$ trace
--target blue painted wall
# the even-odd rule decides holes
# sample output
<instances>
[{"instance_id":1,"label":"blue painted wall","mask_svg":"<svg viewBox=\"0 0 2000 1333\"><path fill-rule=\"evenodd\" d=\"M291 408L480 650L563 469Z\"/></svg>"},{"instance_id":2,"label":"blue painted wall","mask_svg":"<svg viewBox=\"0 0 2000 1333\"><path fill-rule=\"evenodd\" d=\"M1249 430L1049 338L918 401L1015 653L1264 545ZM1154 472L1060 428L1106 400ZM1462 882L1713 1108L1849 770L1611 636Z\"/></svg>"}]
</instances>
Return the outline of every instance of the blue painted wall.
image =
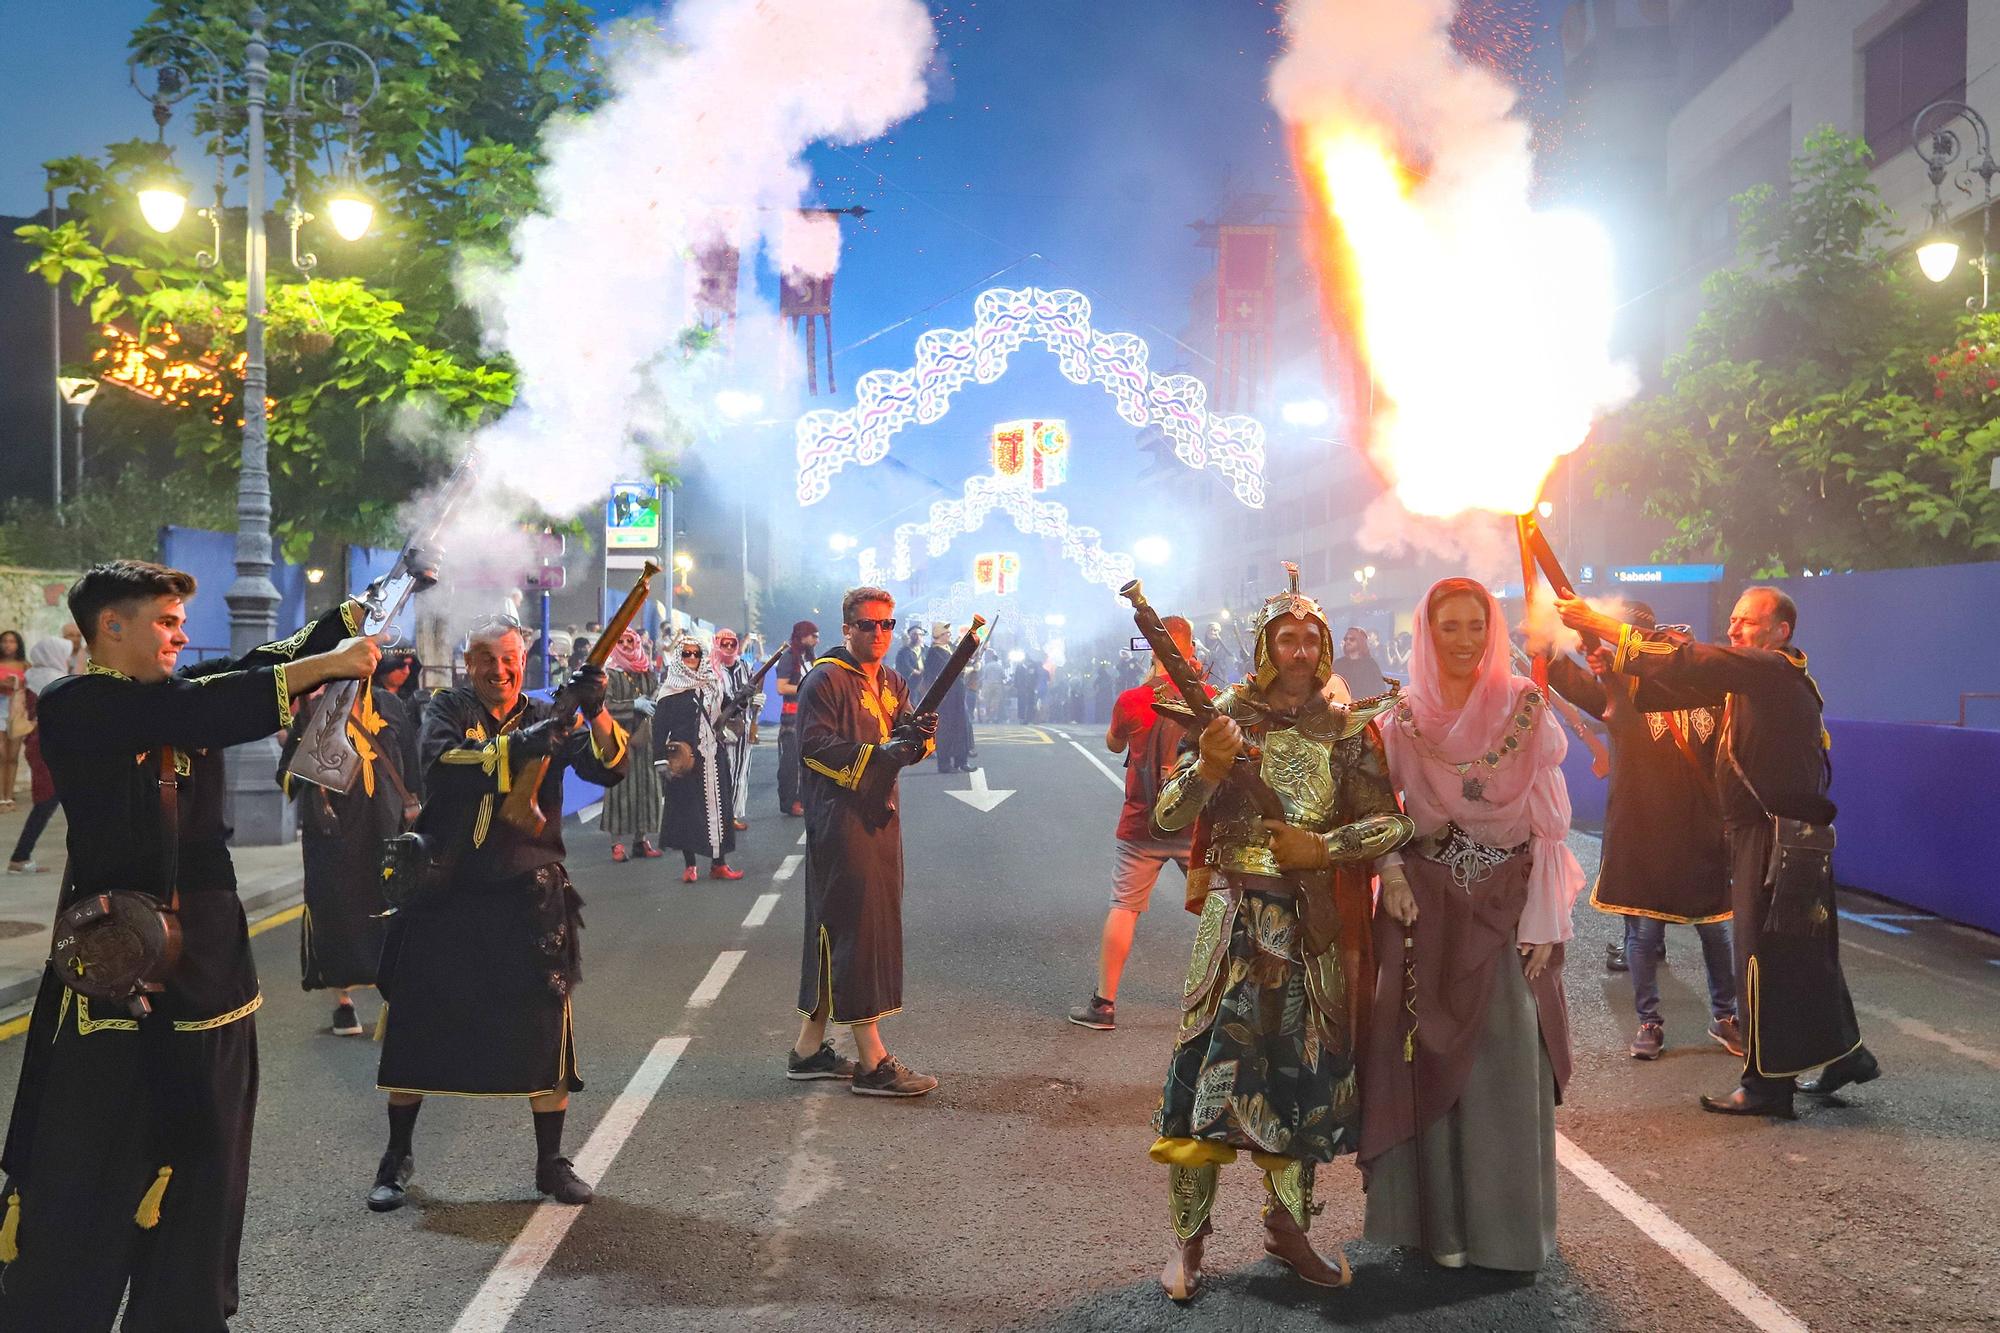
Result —
<instances>
[{"instance_id":1,"label":"blue painted wall","mask_svg":"<svg viewBox=\"0 0 2000 1333\"><path fill-rule=\"evenodd\" d=\"M235 578L235 534L168 525L160 531L161 562L196 576L197 594L188 607L189 660L228 655L230 642L229 609L224 597ZM274 561L271 577L281 596L276 619L278 635L286 635L304 623L306 582L304 567L280 560ZM393 566L399 552L373 548L348 547L345 587L356 592Z\"/></svg>"}]
</instances>

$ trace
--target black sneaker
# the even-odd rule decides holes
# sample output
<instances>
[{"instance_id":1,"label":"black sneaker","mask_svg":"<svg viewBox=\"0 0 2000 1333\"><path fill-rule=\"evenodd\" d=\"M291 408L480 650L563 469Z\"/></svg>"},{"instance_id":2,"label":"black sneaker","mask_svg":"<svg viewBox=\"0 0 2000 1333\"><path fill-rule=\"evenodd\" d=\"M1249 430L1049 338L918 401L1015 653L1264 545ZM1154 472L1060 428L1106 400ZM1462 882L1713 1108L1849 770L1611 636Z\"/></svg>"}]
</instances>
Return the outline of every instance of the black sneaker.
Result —
<instances>
[{"instance_id":1,"label":"black sneaker","mask_svg":"<svg viewBox=\"0 0 2000 1333\"><path fill-rule=\"evenodd\" d=\"M406 1187L415 1172L413 1155L398 1155L391 1149L384 1154L378 1167L374 1185L366 1200L368 1208L379 1213L384 1213L398 1209L406 1202Z\"/></svg>"},{"instance_id":2,"label":"black sneaker","mask_svg":"<svg viewBox=\"0 0 2000 1333\"><path fill-rule=\"evenodd\" d=\"M799 1081L827 1079L851 1079L856 1076L857 1064L852 1059L839 1055L830 1040L825 1042L810 1056L802 1058L793 1051L787 1053L787 1078Z\"/></svg>"},{"instance_id":3,"label":"black sneaker","mask_svg":"<svg viewBox=\"0 0 2000 1333\"><path fill-rule=\"evenodd\" d=\"M349 1002L343 1002L335 1007L331 1029L333 1034L345 1036L360 1035L363 1031L354 1005Z\"/></svg>"},{"instance_id":4,"label":"black sneaker","mask_svg":"<svg viewBox=\"0 0 2000 1333\"><path fill-rule=\"evenodd\" d=\"M1664 1034L1663 1025L1656 1023L1643 1023L1638 1028L1629 1048L1632 1058L1642 1060L1655 1060L1659 1058L1664 1045Z\"/></svg>"},{"instance_id":5,"label":"black sneaker","mask_svg":"<svg viewBox=\"0 0 2000 1333\"><path fill-rule=\"evenodd\" d=\"M1613 973L1621 973L1629 970L1623 944L1615 942L1607 945L1605 971Z\"/></svg>"},{"instance_id":6,"label":"black sneaker","mask_svg":"<svg viewBox=\"0 0 2000 1333\"><path fill-rule=\"evenodd\" d=\"M1070 1023L1095 1030L1106 1031L1115 1030L1115 1004L1094 993L1087 1004L1070 1009L1067 1016Z\"/></svg>"},{"instance_id":7,"label":"black sneaker","mask_svg":"<svg viewBox=\"0 0 2000 1333\"><path fill-rule=\"evenodd\" d=\"M540 1193L550 1196L557 1202L568 1205L583 1205L594 1201L594 1191L576 1175L571 1160L562 1156L541 1160L536 1167L536 1188Z\"/></svg>"},{"instance_id":8,"label":"black sneaker","mask_svg":"<svg viewBox=\"0 0 2000 1333\"><path fill-rule=\"evenodd\" d=\"M857 1072L854 1076L851 1091L859 1095L887 1097L914 1097L927 1094L938 1086L938 1078L910 1070L902 1065L892 1056L885 1056L873 1070Z\"/></svg>"}]
</instances>

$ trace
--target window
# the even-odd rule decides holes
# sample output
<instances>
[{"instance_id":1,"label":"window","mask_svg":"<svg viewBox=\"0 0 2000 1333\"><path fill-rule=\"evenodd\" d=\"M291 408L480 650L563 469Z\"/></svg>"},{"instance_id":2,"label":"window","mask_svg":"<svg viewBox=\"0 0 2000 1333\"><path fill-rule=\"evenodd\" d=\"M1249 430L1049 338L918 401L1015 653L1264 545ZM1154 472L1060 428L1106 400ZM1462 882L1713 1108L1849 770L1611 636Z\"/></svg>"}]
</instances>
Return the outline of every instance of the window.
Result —
<instances>
[{"instance_id":1,"label":"window","mask_svg":"<svg viewBox=\"0 0 2000 1333\"><path fill-rule=\"evenodd\" d=\"M1675 193L1684 200L1682 215L1689 261L1723 263L1733 257L1737 230L1736 196L1761 183L1783 187L1788 183L1791 136L1789 107L1760 126L1712 166Z\"/></svg>"},{"instance_id":2,"label":"window","mask_svg":"<svg viewBox=\"0 0 2000 1333\"><path fill-rule=\"evenodd\" d=\"M1792 0L1690 0L1677 22L1675 42L1679 52L1681 97L1684 102L1705 88L1769 31L1792 12Z\"/></svg>"},{"instance_id":3,"label":"window","mask_svg":"<svg viewBox=\"0 0 2000 1333\"><path fill-rule=\"evenodd\" d=\"M1913 118L1924 106L1942 98L1961 98L1966 90L1968 0L1931 0L1870 43L1863 51L1864 136L1881 161L1910 146Z\"/></svg>"}]
</instances>

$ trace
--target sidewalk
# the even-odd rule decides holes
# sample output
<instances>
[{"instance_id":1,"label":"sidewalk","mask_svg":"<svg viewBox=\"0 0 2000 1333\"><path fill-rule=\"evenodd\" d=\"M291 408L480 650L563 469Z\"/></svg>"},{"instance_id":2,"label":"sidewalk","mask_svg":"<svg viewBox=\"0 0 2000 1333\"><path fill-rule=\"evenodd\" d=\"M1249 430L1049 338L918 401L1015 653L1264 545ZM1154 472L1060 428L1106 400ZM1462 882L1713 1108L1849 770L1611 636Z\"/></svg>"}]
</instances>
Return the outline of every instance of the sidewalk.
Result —
<instances>
[{"instance_id":1,"label":"sidewalk","mask_svg":"<svg viewBox=\"0 0 2000 1333\"><path fill-rule=\"evenodd\" d=\"M0 874L0 1010L31 998L39 982L48 951L56 896L66 860L66 823L59 811L38 841L33 858L49 872L41 874ZM241 898L253 921L271 909L298 897L302 888L302 866L297 843L276 846L232 848ZM10 854L30 807L23 799L14 811L0 812L0 856Z\"/></svg>"}]
</instances>

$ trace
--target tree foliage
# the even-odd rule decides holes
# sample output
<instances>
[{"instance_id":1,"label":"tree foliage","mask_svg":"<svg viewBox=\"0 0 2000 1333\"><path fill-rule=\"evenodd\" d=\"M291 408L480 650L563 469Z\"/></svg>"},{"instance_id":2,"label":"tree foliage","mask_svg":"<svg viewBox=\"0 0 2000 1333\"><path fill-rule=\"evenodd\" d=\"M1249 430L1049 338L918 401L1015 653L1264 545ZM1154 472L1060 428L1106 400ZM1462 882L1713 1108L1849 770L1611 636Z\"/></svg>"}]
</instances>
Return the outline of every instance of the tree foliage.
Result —
<instances>
[{"instance_id":1,"label":"tree foliage","mask_svg":"<svg viewBox=\"0 0 2000 1333\"><path fill-rule=\"evenodd\" d=\"M291 267L282 190L267 216L270 256L267 327L274 531L291 555L320 539L393 541L396 506L444 470L442 454L421 444L440 429L471 426L513 401L513 371L481 349L475 317L457 302L450 275L459 258L500 247L513 223L534 207L539 132L551 117L590 109L604 93L589 53L594 26L588 6L573 0L294 0L270 10L271 79L266 116L274 180L286 165L285 106L298 53L320 41L349 41L377 59L382 89L361 116L355 164L377 211L374 231L353 246L308 223L299 244L321 260L308 277ZM94 322L154 337L171 326L170 354L216 369L232 395L227 403L109 413L123 420L121 461L158 478L191 469L210 492L232 489L240 448L241 363L246 329L242 208L225 209L221 263L205 271L194 260L207 241L193 215L169 237L155 236L136 216L135 184L160 158L155 144L137 139L47 164L56 189L67 192L68 221L19 230L38 251L30 269L65 289ZM201 41L234 76L243 66L249 0L167 0L133 34L133 46L159 38ZM346 163L336 115L299 124L298 204L311 213ZM216 116L200 93L179 105L206 147L223 152L234 178L244 174L242 86L225 86L226 113ZM195 208L211 200L213 157L178 163ZM301 98L317 98L327 68L318 61L296 67ZM122 391L108 386L89 410L93 440L108 402ZM13 524L32 522L33 506L16 506Z\"/></svg>"},{"instance_id":2,"label":"tree foliage","mask_svg":"<svg viewBox=\"0 0 2000 1333\"><path fill-rule=\"evenodd\" d=\"M1807 137L1787 191L1761 186L1739 197L1739 264L1706 281L1705 307L1685 350L1667 363L1667 388L1626 407L1600 428L1599 489L1629 496L1674 528L1658 556L1718 559L1739 576L1947 563L2000 557L2000 495L1988 487L1989 462L2000 450L2000 314L1966 314L1956 293L1920 284L1908 255L1894 252L1895 220L1871 180L1867 145L1824 128Z\"/></svg>"}]
</instances>

